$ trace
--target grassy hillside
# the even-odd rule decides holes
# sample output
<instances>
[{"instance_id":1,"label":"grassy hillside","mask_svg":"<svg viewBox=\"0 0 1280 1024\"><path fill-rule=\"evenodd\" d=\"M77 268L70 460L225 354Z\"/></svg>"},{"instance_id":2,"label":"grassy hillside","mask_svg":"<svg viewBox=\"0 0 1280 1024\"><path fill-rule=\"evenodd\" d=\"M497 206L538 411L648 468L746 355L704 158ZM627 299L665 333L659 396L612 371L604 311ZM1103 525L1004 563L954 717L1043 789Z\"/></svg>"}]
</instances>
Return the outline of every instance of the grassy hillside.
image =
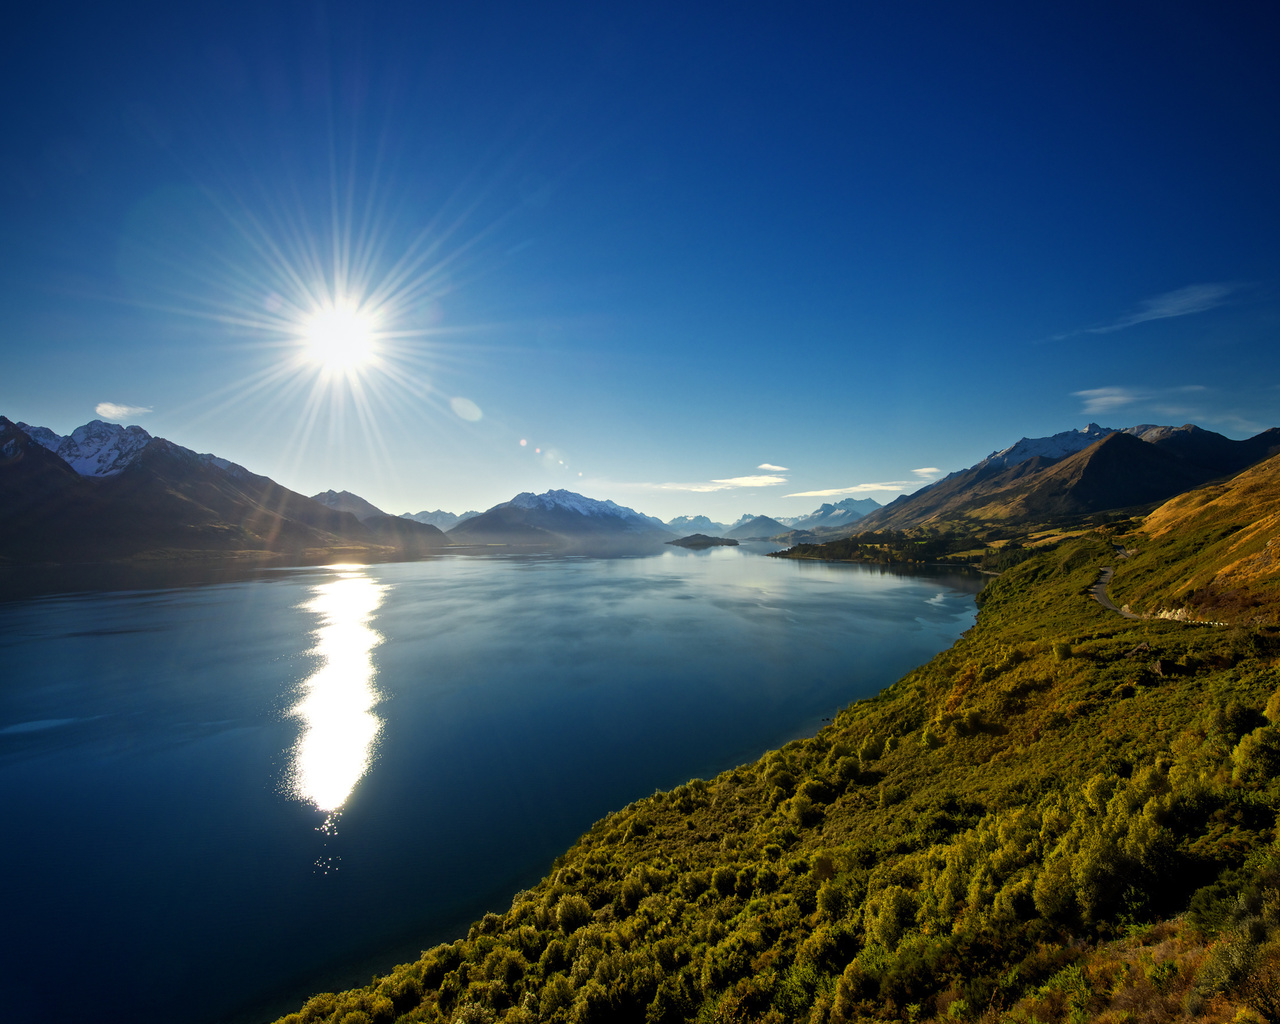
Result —
<instances>
[{"instance_id":1,"label":"grassy hillside","mask_svg":"<svg viewBox=\"0 0 1280 1024\"><path fill-rule=\"evenodd\" d=\"M469 934L348 993L319 995L282 1021L635 1021L712 1021L1001 1020L1055 1022L1190 1019L1280 1021L1280 849L1275 842L1280 793L1280 641L1274 629L1208 627L1120 618L1085 596L1102 566L1115 563L1111 541L1095 533L1042 551L990 583L971 635L874 698L847 707L821 732L731 771L642 799L599 822L556 862L543 882L472 926Z\"/></svg>"},{"instance_id":2,"label":"grassy hillside","mask_svg":"<svg viewBox=\"0 0 1280 1024\"><path fill-rule=\"evenodd\" d=\"M1137 548L1112 589L1115 600L1129 603L1135 611L1154 614L1184 611L1189 617L1222 621L1280 625L1280 467L1280 455L1256 465L1228 481L1174 498L1147 516L1139 535L1124 542Z\"/></svg>"}]
</instances>

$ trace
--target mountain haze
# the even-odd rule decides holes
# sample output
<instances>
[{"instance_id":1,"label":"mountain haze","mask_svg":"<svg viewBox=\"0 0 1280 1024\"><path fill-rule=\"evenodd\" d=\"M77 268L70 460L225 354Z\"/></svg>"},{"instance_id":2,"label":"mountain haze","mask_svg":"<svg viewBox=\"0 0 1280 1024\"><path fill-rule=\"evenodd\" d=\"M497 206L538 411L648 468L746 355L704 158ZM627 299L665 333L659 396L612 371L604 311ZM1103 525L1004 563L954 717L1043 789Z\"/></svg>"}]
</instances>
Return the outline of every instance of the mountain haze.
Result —
<instances>
[{"instance_id":1,"label":"mountain haze","mask_svg":"<svg viewBox=\"0 0 1280 1024\"><path fill-rule=\"evenodd\" d=\"M434 526L443 531L447 531L461 522L482 514L477 511L471 510L458 514L454 514L438 509L434 511L422 511L415 513L403 513L399 517Z\"/></svg>"}]
</instances>

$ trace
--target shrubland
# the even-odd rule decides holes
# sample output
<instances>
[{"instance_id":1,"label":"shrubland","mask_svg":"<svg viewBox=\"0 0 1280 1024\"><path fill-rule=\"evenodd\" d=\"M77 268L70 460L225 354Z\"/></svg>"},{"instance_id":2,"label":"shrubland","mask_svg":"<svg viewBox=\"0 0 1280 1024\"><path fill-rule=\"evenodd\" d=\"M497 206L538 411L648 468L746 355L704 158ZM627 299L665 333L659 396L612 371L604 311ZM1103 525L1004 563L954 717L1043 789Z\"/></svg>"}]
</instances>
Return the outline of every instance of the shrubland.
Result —
<instances>
[{"instance_id":1,"label":"shrubland","mask_svg":"<svg viewBox=\"0 0 1280 1024\"><path fill-rule=\"evenodd\" d=\"M987 584L976 625L967 636L875 697L846 707L821 731L717 776L646 797L594 824L537 885L449 942L353 991L316 996L280 1023L429 1021L667 1022L1042 1021L1280 1021L1280 670L1280 638L1273 627L1247 619L1228 627L1121 618L1087 597L1103 565L1117 566L1117 538L1093 532L1031 553Z\"/></svg>"}]
</instances>

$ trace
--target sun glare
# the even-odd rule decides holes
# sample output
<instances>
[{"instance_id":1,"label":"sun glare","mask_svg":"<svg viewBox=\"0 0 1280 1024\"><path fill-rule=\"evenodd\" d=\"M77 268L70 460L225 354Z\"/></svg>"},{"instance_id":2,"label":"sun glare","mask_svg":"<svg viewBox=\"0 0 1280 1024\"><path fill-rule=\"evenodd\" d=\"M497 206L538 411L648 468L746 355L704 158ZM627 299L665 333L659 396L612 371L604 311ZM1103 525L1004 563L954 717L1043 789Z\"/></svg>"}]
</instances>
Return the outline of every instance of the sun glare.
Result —
<instances>
[{"instance_id":1,"label":"sun glare","mask_svg":"<svg viewBox=\"0 0 1280 1024\"><path fill-rule=\"evenodd\" d=\"M337 304L317 309L302 322L300 334L305 358L327 370L337 372L353 372L371 363L377 358L377 334L375 317L353 305Z\"/></svg>"}]
</instances>

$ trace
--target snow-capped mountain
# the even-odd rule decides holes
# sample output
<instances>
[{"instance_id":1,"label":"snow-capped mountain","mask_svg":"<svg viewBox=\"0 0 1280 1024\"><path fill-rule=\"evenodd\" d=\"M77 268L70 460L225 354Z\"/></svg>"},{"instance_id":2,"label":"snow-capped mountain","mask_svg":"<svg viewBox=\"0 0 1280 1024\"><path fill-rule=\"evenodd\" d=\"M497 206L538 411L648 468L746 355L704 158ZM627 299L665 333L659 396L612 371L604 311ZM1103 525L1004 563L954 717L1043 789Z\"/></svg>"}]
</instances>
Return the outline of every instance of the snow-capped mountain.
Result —
<instances>
[{"instance_id":1,"label":"snow-capped mountain","mask_svg":"<svg viewBox=\"0 0 1280 1024\"><path fill-rule=\"evenodd\" d=\"M446 531L466 520L480 515L480 511L470 510L458 515L438 509L434 511L425 510L415 513L403 513L399 517L421 523L434 526L442 530Z\"/></svg>"},{"instance_id":2,"label":"snow-capped mountain","mask_svg":"<svg viewBox=\"0 0 1280 1024\"><path fill-rule=\"evenodd\" d=\"M331 489L311 496L312 499L329 508L339 511L350 512L363 522L371 517L388 515L362 497L345 490L337 493Z\"/></svg>"},{"instance_id":3,"label":"snow-capped mountain","mask_svg":"<svg viewBox=\"0 0 1280 1024\"><path fill-rule=\"evenodd\" d=\"M660 520L607 500L592 499L566 490L552 490L540 495L525 492L459 524L448 532L452 541L466 543L536 544L561 546L588 543L593 545L661 541L669 540L672 534Z\"/></svg>"},{"instance_id":4,"label":"snow-capped mountain","mask_svg":"<svg viewBox=\"0 0 1280 1024\"><path fill-rule=\"evenodd\" d=\"M137 425L127 427L94 419L75 429L70 435L62 436L46 427L16 423L17 427L42 446L60 457L81 476L103 478L117 475L135 462L143 452L158 439ZM201 454L174 444L175 449L198 460L203 464L222 470L235 477L243 477L249 473L243 467L211 454Z\"/></svg>"},{"instance_id":5,"label":"snow-capped mountain","mask_svg":"<svg viewBox=\"0 0 1280 1024\"><path fill-rule=\"evenodd\" d=\"M564 489L555 489L540 495L529 492L521 492L507 504L514 507L529 510L567 510L586 517L609 518L617 519L631 528L650 528L668 532L664 523L655 517L644 515L628 507L620 506L610 500L592 499Z\"/></svg>"},{"instance_id":6,"label":"snow-capped mountain","mask_svg":"<svg viewBox=\"0 0 1280 1024\"><path fill-rule=\"evenodd\" d=\"M834 503L823 503L814 511L805 515L793 517L775 517L780 522L796 530L809 530L819 527L840 527L854 522L882 507L880 503L871 498L848 498Z\"/></svg>"},{"instance_id":7,"label":"snow-capped mountain","mask_svg":"<svg viewBox=\"0 0 1280 1024\"><path fill-rule=\"evenodd\" d=\"M94 420L75 429L69 436L59 436L47 427L32 427L22 423L16 425L43 446L58 455L82 476L105 477L121 473L154 438L139 426L123 427L117 424Z\"/></svg>"},{"instance_id":8,"label":"snow-capped mountain","mask_svg":"<svg viewBox=\"0 0 1280 1024\"><path fill-rule=\"evenodd\" d=\"M1064 431L1047 437L1037 438L1023 438L1010 447L993 453L971 468L978 469L994 466L1006 468L1037 456L1049 459L1059 459L1083 450L1098 441L1118 431L1114 428L1103 427L1091 422L1081 429ZM1130 428L1125 432L1134 433L1149 427Z\"/></svg>"}]
</instances>

